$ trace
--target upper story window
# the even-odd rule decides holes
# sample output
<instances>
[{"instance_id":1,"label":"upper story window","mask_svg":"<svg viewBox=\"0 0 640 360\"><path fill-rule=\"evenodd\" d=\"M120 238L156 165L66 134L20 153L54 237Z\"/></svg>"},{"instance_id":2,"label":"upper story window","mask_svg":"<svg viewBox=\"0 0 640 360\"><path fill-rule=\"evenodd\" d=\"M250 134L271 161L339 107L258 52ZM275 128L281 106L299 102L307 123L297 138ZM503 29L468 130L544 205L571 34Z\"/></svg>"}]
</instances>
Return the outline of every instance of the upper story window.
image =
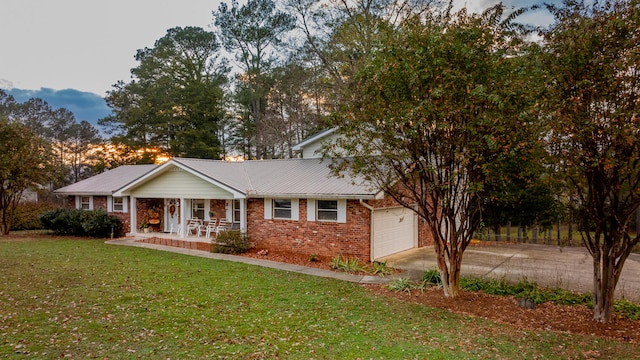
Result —
<instances>
[{"instance_id":1,"label":"upper story window","mask_svg":"<svg viewBox=\"0 0 640 360\"><path fill-rule=\"evenodd\" d=\"M113 197L113 212L123 212L125 211L124 198L120 197Z\"/></svg>"},{"instance_id":2,"label":"upper story window","mask_svg":"<svg viewBox=\"0 0 640 360\"><path fill-rule=\"evenodd\" d=\"M317 200L317 220L322 221L338 221L338 200Z\"/></svg>"},{"instance_id":3,"label":"upper story window","mask_svg":"<svg viewBox=\"0 0 640 360\"><path fill-rule=\"evenodd\" d=\"M273 219L291 219L292 209L292 203L290 199L273 199Z\"/></svg>"}]
</instances>

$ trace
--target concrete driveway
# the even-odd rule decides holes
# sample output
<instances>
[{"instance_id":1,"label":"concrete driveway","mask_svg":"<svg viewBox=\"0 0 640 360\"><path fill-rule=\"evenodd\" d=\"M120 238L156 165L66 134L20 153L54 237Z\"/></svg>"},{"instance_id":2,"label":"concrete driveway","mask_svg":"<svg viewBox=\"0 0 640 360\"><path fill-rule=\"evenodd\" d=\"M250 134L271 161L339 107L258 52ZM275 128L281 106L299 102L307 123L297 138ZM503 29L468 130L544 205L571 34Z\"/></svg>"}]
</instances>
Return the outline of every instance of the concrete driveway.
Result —
<instances>
[{"instance_id":1,"label":"concrete driveway","mask_svg":"<svg viewBox=\"0 0 640 360\"><path fill-rule=\"evenodd\" d=\"M592 292L593 286L593 270L592 259L587 250L581 247L562 247L546 245L526 244L510 244L502 243L490 244L484 243L480 245L470 245L464 253L462 264L462 276L476 276L515 281L526 279L542 286L564 288L572 291L585 292ZM426 270L437 268L433 245L391 255L382 259L392 266L408 271L409 276L418 280ZM616 297L628 299L635 302L640 302L640 254L631 254L624 264L624 269L616 289Z\"/></svg>"}]
</instances>

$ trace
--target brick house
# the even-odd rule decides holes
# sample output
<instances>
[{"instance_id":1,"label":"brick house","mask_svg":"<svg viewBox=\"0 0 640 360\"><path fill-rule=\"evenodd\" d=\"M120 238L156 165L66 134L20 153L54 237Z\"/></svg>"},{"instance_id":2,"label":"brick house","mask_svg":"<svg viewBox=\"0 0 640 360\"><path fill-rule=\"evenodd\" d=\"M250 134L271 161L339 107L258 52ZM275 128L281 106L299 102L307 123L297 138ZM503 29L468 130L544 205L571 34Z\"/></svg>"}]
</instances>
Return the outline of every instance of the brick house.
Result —
<instances>
[{"instance_id":1,"label":"brick house","mask_svg":"<svg viewBox=\"0 0 640 360\"><path fill-rule=\"evenodd\" d=\"M68 198L68 206L85 209L101 208L121 216L130 235L139 234L141 224L150 225L155 232L176 233L177 238L190 238L186 228L187 220L196 218L204 220L226 218L233 222L234 227L248 234L252 242L260 248L285 250L332 257L338 254L357 257L364 261L371 261L400 251L431 244L431 236L427 228L412 210L397 205L389 197L370 187L359 179L333 177L327 160L312 158L231 162L198 159L174 158L160 165L123 166L55 191ZM309 142L310 146L317 146L317 142Z\"/></svg>"}]
</instances>

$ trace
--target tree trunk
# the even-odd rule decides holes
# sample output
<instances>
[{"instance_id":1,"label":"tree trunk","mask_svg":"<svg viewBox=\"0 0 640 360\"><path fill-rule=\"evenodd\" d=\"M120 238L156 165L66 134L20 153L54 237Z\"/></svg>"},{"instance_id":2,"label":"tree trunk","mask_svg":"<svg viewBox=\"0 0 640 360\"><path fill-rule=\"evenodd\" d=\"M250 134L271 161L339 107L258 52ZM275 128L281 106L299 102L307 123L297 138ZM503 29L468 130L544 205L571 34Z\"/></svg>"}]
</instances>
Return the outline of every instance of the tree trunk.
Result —
<instances>
[{"instance_id":1,"label":"tree trunk","mask_svg":"<svg viewBox=\"0 0 640 360\"><path fill-rule=\"evenodd\" d=\"M608 323L611 319L613 305L615 286L615 275L614 277L615 268L614 259L601 259L600 255L594 253L593 259L594 273L594 289L593 294L594 320L603 323Z\"/></svg>"},{"instance_id":2,"label":"tree trunk","mask_svg":"<svg viewBox=\"0 0 640 360\"><path fill-rule=\"evenodd\" d=\"M451 250L449 262L449 266L447 266L446 256L442 250L438 252L438 247L436 247L436 253L439 273L442 281L442 285L445 297L452 298L457 298L460 294L460 286L459 286L461 262L462 258L461 253L454 249Z\"/></svg>"}]
</instances>

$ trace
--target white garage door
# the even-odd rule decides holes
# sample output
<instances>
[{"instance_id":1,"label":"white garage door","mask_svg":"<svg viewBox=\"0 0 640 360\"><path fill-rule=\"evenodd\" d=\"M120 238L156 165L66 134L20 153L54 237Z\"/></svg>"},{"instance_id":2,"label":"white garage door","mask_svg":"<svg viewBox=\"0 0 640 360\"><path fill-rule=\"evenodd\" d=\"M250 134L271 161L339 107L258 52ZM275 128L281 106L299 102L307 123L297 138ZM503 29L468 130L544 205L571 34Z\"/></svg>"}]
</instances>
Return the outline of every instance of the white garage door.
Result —
<instances>
[{"instance_id":1,"label":"white garage door","mask_svg":"<svg viewBox=\"0 0 640 360\"><path fill-rule=\"evenodd\" d=\"M413 248L417 245L417 221L415 213L411 210L403 207L394 208L376 209L373 215L374 219L373 228L374 235L373 248L373 258L374 260L388 255Z\"/></svg>"}]
</instances>

